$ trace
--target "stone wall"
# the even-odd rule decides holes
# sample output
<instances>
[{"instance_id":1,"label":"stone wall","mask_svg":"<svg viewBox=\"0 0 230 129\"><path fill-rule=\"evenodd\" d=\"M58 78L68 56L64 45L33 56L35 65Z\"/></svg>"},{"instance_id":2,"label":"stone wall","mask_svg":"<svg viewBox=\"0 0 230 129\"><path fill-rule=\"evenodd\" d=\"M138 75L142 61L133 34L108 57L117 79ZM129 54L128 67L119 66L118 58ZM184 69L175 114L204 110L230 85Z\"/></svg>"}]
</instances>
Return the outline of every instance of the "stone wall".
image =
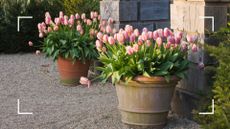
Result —
<instances>
[{"instance_id":1,"label":"stone wall","mask_svg":"<svg viewBox=\"0 0 230 129\"><path fill-rule=\"evenodd\" d=\"M102 18L103 19L107 19L110 17L114 19L116 28L120 28L125 26L126 24L130 24L137 28L142 29L140 28L146 27L151 30L154 30L158 28L169 27L170 25L170 15L169 10L170 12L169 5L169 0L102 0L100 4L100 11Z\"/></svg>"}]
</instances>

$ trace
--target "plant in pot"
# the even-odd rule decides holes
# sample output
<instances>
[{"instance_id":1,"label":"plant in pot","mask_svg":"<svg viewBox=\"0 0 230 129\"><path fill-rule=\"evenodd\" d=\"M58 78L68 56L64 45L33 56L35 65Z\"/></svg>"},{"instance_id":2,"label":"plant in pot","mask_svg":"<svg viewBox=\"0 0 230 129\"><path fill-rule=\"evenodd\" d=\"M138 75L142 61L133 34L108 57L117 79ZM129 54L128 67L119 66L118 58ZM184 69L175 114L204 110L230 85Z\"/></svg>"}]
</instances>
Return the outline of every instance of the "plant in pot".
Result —
<instances>
[{"instance_id":1,"label":"plant in pot","mask_svg":"<svg viewBox=\"0 0 230 129\"><path fill-rule=\"evenodd\" d=\"M87 18L85 13L81 14L76 13L75 15L70 15L69 17L65 15L61 12L59 13L59 17L52 19L48 11L45 15L45 21L38 24L39 36L40 38L44 38L44 41L41 47L43 53L48 57L52 57L55 62L57 59L57 64L58 70L60 74L61 82L66 85L74 85L78 83L81 76L87 77L88 72L91 60L97 58L98 54L94 44L96 40L96 35L100 28L99 26L100 22L100 15L96 12L91 12L90 17L91 18Z\"/></svg>"},{"instance_id":2,"label":"plant in pot","mask_svg":"<svg viewBox=\"0 0 230 129\"><path fill-rule=\"evenodd\" d=\"M99 60L104 64L103 67L97 67L101 72L100 78L102 78L103 82L111 78L114 85L115 83L119 104L118 109L120 110L122 118L122 122L132 125L149 126L163 128L166 123L168 112L170 108L170 103L173 95L174 89L180 79L184 77L189 66L189 62L186 58L188 51L196 52L198 48L194 42L198 37L188 34L187 39L190 43L186 42L182 42L183 34L182 32L172 32L169 28L159 29L153 32L144 28L141 34L137 29L134 30L132 26L126 25L124 29L120 29L118 33L112 34L104 34L100 32L97 35L98 39L96 42L96 46L100 53L99 56Z\"/></svg>"}]
</instances>

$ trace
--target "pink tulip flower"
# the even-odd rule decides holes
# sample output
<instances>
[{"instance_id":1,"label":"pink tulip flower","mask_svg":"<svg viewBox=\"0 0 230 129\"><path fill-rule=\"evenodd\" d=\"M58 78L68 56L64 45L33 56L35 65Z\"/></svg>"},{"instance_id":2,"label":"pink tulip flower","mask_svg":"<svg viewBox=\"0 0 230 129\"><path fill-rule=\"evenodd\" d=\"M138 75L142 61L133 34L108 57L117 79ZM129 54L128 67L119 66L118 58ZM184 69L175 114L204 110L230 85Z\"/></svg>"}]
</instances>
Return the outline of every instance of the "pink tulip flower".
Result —
<instances>
[{"instance_id":1,"label":"pink tulip flower","mask_svg":"<svg viewBox=\"0 0 230 129\"><path fill-rule=\"evenodd\" d=\"M133 48L131 46L127 46L126 48L126 52L128 55L132 55L134 52Z\"/></svg>"},{"instance_id":2,"label":"pink tulip flower","mask_svg":"<svg viewBox=\"0 0 230 129\"><path fill-rule=\"evenodd\" d=\"M122 44L124 43L125 39L124 35L122 33L118 33L117 36L117 41Z\"/></svg>"},{"instance_id":3,"label":"pink tulip flower","mask_svg":"<svg viewBox=\"0 0 230 129\"><path fill-rule=\"evenodd\" d=\"M140 47L143 43L143 41L140 35L138 38L138 44Z\"/></svg>"},{"instance_id":4,"label":"pink tulip flower","mask_svg":"<svg viewBox=\"0 0 230 129\"><path fill-rule=\"evenodd\" d=\"M74 25L74 19L69 19L68 23L71 25Z\"/></svg>"},{"instance_id":5,"label":"pink tulip flower","mask_svg":"<svg viewBox=\"0 0 230 129\"><path fill-rule=\"evenodd\" d=\"M48 27L47 31L50 32L52 31L52 28L50 27Z\"/></svg>"},{"instance_id":6,"label":"pink tulip flower","mask_svg":"<svg viewBox=\"0 0 230 129\"><path fill-rule=\"evenodd\" d=\"M77 31L79 31L79 32L83 30L81 25L77 25Z\"/></svg>"},{"instance_id":7,"label":"pink tulip flower","mask_svg":"<svg viewBox=\"0 0 230 129\"><path fill-rule=\"evenodd\" d=\"M148 47L152 45L150 44L152 44L150 40L147 40L146 42L146 46L148 46Z\"/></svg>"},{"instance_id":8,"label":"pink tulip flower","mask_svg":"<svg viewBox=\"0 0 230 129\"><path fill-rule=\"evenodd\" d=\"M108 41L108 35L104 34L106 35L103 35L103 40L101 40L105 43L109 42Z\"/></svg>"},{"instance_id":9,"label":"pink tulip flower","mask_svg":"<svg viewBox=\"0 0 230 129\"><path fill-rule=\"evenodd\" d=\"M41 51L40 53L40 50L36 50L35 54L38 55L40 55Z\"/></svg>"},{"instance_id":10,"label":"pink tulip flower","mask_svg":"<svg viewBox=\"0 0 230 129\"><path fill-rule=\"evenodd\" d=\"M75 15L76 20L77 20L81 17L80 16L77 12Z\"/></svg>"},{"instance_id":11,"label":"pink tulip flower","mask_svg":"<svg viewBox=\"0 0 230 129\"><path fill-rule=\"evenodd\" d=\"M59 13L59 17L64 17L64 14L61 10Z\"/></svg>"},{"instance_id":12,"label":"pink tulip flower","mask_svg":"<svg viewBox=\"0 0 230 129\"><path fill-rule=\"evenodd\" d=\"M98 12L94 12L94 18L97 18L98 16Z\"/></svg>"},{"instance_id":13,"label":"pink tulip flower","mask_svg":"<svg viewBox=\"0 0 230 129\"><path fill-rule=\"evenodd\" d=\"M96 47L98 51L102 51L101 50L103 46L103 43L101 41L97 40L96 41Z\"/></svg>"},{"instance_id":14,"label":"pink tulip flower","mask_svg":"<svg viewBox=\"0 0 230 129\"><path fill-rule=\"evenodd\" d=\"M154 31L153 34L153 39L156 40L159 36L158 31Z\"/></svg>"},{"instance_id":15,"label":"pink tulip flower","mask_svg":"<svg viewBox=\"0 0 230 129\"><path fill-rule=\"evenodd\" d=\"M94 12L90 12L90 15L91 19L94 19Z\"/></svg>"},{"instance_id":16,"label":"pink tulip flower","mask_svg":"<svg viewBox=\"0 0 230 129\"><path fill-rule=\"evenodd\" d=\"M175 42L176 44L180 44L181 42L181 38L179 37L175 37Z\"/></svg>"},{"instance_id":17,"label":"pink tulip flower","mask_svg":"<svg viewBox=\"0 0 230 129\"><path fill-rule=\"evenodd\" d=\"M127 32L129 36L131 35L133 31L133 27L130 25L126 25L125 28L126 33Z\"/></svg>"},{"instance_id":18,"label":"pink tulip flower","mask_svg":"<svg viewBox=\"0 0 230 129\"><path fill-rule=\"evenodd\" d=\"M106 28L106 32L108 33L112 33L112 29L110 25L107 25Z\"/></svg>"},{"instance_id":19,"label":"pink tulip flower","mask_svg":"<svg viewBox=\"0 0 230 129\"><path fill-rule=\"evenodd\" d=\"M87 23L86 21L87 25L89 25L89 27L92 23L93 22L89 19L87 19Z\"/></svg>"},{"instance_id":20,"label":"pink tulip flower","mask_svg":"<svg viewBox=\"0 0 230 129\"><path fill-rule=\"evenodd\" d=\"M187 44L182 42L181 45L182 52L183 51L187 51L188 49Z\"/></svg>"},{"instance_id":21,"label":"pink tulip flower","mask_svg":"<svg viewBox=\"0 0 230 129\"><path fill-rule=\"evenodd\" d=\"M169 36L167 39L168 43L173 44L175 43L175 39L174 36Z\"/></svg>"},{"instance_id":22,"label":"pink tulip flower","mask_svg":"<svg viewBox=\"0 0 230 129\"><path fill-rule=\"evenodd\" d=\"M148 30L145 26L142 31L143 32L148 32Z\"/></svg>"},{"instance_id":23,"label":"pink tulip flower","mask_svg":"<svg viewBox=\"0 0 230 129\"><path fill-rule=\"evenodd\" d=\"M164 32L163 29L159 29L157 30L158 34L159 37L163 37L164 36Z\"/></svg>"},{"instance_id":24,"label":"pink tulip flower","mask_svg":"<svg viewBox=\"0 0 230 129\"><path fill-rule=\"evenodd\" d=\"M60 18L55 18L54 22L55 22L56 25L59 25L61 22Z\"/></svg>"},{"instance_id":25,"label":"pink tulip flower","mask_svg":"<svg viewBox=\"0 0 230 129\"><path fill-rule=\"evenodd\" d=\"M156 40L157 45L160 46L161 46L163 42L161 37L158 37Z\"/></svg>"},{"instance_id":26,"label":"pink tulip flower","mask_svg":"<svg viewBox=\"0 0 230 129\"><path fill-rule=\"evenodd\" d=\"M75 19L75 17L72 13L70 16L70 19Z\"/></svg>"},{"instance_id":27,"label":"pink tulip flower","mask_svg":"<svg viewBox=\"0 0 230 129\"><path fill-rule=\"evenodd\" d=\"M140 34L138 29L137 29L134 30L134 34L137 38Z\"/></svg>"},{"instance_id":28,"label":"pink tulip flower","mask_svg":"<svg viewBox=\"0 0 230 129\"><path fill-rule=\"evenodd\" d=\"M115 41L113 37L111 36L109 36L108 41L110 45L116 44L115 43Z\"/></svg>"},{"instance_id":29,"label":"pink tulip flower","mask_svg":"<svg viewBox=\"0 0 230 129\"><path fill-rule=\"evenodd\" d=\"M145 41L148 39L148 33L144 31L143 31L141 35L142 40Z\"/></svg>"},{"instance_id":30,"label":"pink tulip flower","mask_svg":"<svg viewBox=\"0 0 230 129\"><path fill-rule=\"evenodd\" d=\"M45 15L45 17L50 17L51 19L51 16L49 12L46 12Z\"/></svg>"},{"instance_id":31,"label":"pink tulip flower","mask_svg":"<svg viewBox=\"0 0 230 129\"><path fill-rule=\"evenodd\" d=\"M79 82L81 83L79 84L86 85L87 85L88 89L90 87L91 83L91 82L88 78L84 77L81 77Z\"/></svg>"},{"instance_id":32,"label":"pink tulip flower","mask_svg":"<svg viewBox=\"0 0 230 129\"><path fill-rule=\"evenodd\" d=\"M149 31L148 32L148 39L152 39L153 37L153 32Z\"/></svg>"},{"instance_id":33,"label":"pink tulip flower","mask_svg":"<svg viewBox=\"0 0 230 129\"><path fill-rule=\"evenodd\" d=\"M132 49L134 52L138 52L139 48L139 45L138 44L134 44Z\"/></svg>"},{"instance_id":34,"label":"pink tulip flower","mask_svg":"<svg viewBox=\"0 0 230 129\"><path fill-rule=\"evenodd\" d=\"M81 16L81 19L85 20L84 19L86 18L86 14L84 12Z\"/></svg>"},{"instance_id":35,"label":"pink tulip flower","mask_svg":"<svg viewBox=\"0 0 230 129\"><path fill-rule=\"evenodd\" d=\"M98 15L98 20L101 20L101 15Z\"/></svg>"},{"instance_id":36,"label":"pink tulip flower","mask_svg":"<svg viewBox=\"0 0 230 129\"><path fill-rule=\"evenodd\" d=\"M163 33L164 37L166 37L170 36L170 30L168 28L164 28Z\"/></svg>"},{"instance_id":37,"label":"pink tulip flower","mask_svg":"<svg viewBox=\"0 0 230 129\"><path fill-rule=\"evenodd\" d=\"M45 22L48 26L51 22L51 17L46 17L45 20Z\"/></svg>"},{"instance_id":38,"label":"pink tulip flower","mask_svg":"<svg viewBox=\"0 0 230 129\"><path fill-rule=\"evenodd\" d=\"M40 32L44 31L41 29L43 28L41 23L38 23L37 27L38 27L39 32Z\"/></svg>"},{"instance_id":39,"label":"pink tulip flower","mask_svg":"<svg viewBox=\"0 0 230 129\"><path fill-rule=\"evenodd\" d=\"M53 31L58 31L59 29L59 28L56 24L53 29L55 30Z\"/></svg>"},{"instance_id":40,"label":"pink tulip flower","mask_svg":"<svg viewBox=\"0 0 230 129\"><path fill-rule=\"evenodd\" d=\"M189 35L189 33L186 37L188 42L191 43L195 43L196 39L197 41L198 36L194 34L195 35Z\"/></svg>"},{"instance_id":41,"label":"pink tulip flower","mask_svg":"<svg viewBox=\"0 0 230 129\"><path fill-rule=\"evenodd\" d=\"M100 32L98 32L97 37L101 42L103 39L103 34Z\"/></svg>"},{"instance_id":42,"label":"pink tulip flower","mask_svg":"<svg viewBox=\"0 0 230 129\"><path fill-rule=\"evenodd\" d=\"M125 31L122 32L125 38L126 39L130 38L129 37L127 32Z\"/></svg>"},{"instance_id":43,"label":"pink tulip flower","mask_svg":"<svg viewBox=\"0 0 230 129\"><path fill-rule=\"evenodd\" d=\"M111 18L109 18L108 21L109 24L111 24L115 21Z\"/></svg>"},{"instance_id":44,"label":"pink tulip flower","mask_svg":"<svg viewBox=\"0 0 230 129\"><path fill-rule=\"evenodd\" d=\"M115 33L114 36L114 40L117 40L117 33Z\"/></svg>"},{"instance_id":45,"label":"pink tulip flower","mask_svg":"<svg viewBox=\"0 0 230 129\"><path fill-rule=\"evenodd\" d=\"M197 52L198 50L198 49L195 43L194 45L193 43L192 48L192 52Z\"/></svg>"},{"instance_id":46,"label":"pink tulip flower","mask_svg":"<svg viewBox=\"0 0 230 129\"><path fill-rule=\"evenodd\" d=\"M44 34L40 32L39 34L39 38L43 38L44 36Z\"/></svg>"},{"instance_id":47,"label":"pink tulip flower","mask_svg":"<svg viewBox=\"0 0 230 129\"><path fill-rule=\"evenodd\" d=\"M130 42L134 42L135 40L135 35L136 34L132 33L129 38L130 38Z\"/></svg>"},{"instance_id":48,"label":"pink tulip flower","mask_svg":"<svg viewBox=\"0 0 230 129\"><path fill-rule=\"evenodd\" d=\"M33 46L33 42L31 41L29 41L28 44L29 46Z\"/></svg>"}]
</instances>

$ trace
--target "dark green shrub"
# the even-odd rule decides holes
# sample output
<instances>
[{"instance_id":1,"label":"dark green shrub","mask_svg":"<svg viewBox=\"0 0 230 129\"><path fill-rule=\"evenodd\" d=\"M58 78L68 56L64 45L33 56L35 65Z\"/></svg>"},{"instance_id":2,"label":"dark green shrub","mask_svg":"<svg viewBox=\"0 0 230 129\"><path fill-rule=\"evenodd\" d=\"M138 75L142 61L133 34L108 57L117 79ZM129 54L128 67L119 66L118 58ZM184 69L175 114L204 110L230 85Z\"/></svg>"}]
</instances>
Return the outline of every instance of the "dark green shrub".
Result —
<instances>
[{"instance_id":1,"label":"dark green shrub","mask_svg":"<svg viewBox=\"0 0 230 129\"><path fill-rule=\"evenodd\" d=\"M100 0L64 0L64 4L65 10L67 14L83 13L90 14L91 11L95 11L99 12L99 4Z\"/></svg>"},{"instance_id":2,"label":"dark green shrub","mask_svg":"<svg viewBox=\"0 0 230 129\"><path fill-rule=\"evenodd\" d=\"M28 41L30 40L34 41L35 46L40 45L38 37L37 24L38 23L44 20L44 12L48 11L52 14L58 14L59 11L63 9L62 2L62 0L9 0L3 0L1 1L0 12L0 33L1 37L0 46L0 52L9 53L13 53L21 51L25 52L34 51L34 48L30 47L28 47ZM24 19L20 21L20 32L17 32L17 17L19 16L33 16L33 19Z\"/></svg>"},{"instance_id":3,"label":"dark green shrub","mask_svg":"<svg viewBox=\"0 0 230 129\"><path fill-rule=\"evenodd\" d=\"M210 101L213 97L215 101L215 114L213 115L195 115L195 119L203 125L203 128L208 129L230 129L230 27L228 26L227 28L223 28L212 36L214 37L220 41L220 44L217 46L206 46L206 48L210 54L210 55L215 57L218 61L218 65L216 69L215 81L213 85L213 89L209 96L206 100L209 99ZM211 111L211 107L206 104L205 104L200 108L202 109ZM210 106L210 102L209 100L209 104Z\"/></svg>"}]
</instances>

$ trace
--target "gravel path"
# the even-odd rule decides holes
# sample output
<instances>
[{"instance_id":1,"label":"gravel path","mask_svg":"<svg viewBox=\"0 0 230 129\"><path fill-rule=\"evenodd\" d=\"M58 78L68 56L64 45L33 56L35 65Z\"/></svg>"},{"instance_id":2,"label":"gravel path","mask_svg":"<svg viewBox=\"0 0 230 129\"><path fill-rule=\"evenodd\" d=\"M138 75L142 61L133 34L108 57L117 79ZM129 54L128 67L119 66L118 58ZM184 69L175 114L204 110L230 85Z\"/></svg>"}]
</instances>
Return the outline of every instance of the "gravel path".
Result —
<instances>
[{"instance_id":1,"label":"gravel path","mask_svg":"<svg viewBox=\"0 0 230 129\"><path fill-rule=\"evenodd\" d=\"M62 86L59 82L58 75L56 68L52 60L47 59L42 56L37 56L33 54L27 54L5 55L0 55L0 129L127 129L129 128L121 123L119 113L116 107L117 105L117 101L114 87L109 82L103 85L97 82L92 85L91 88L86 88L85 86L69 87ZM168 124L164 129L197 129L200 127L194 122L186 119L170 118ZM17 115L17 99L20 99L20 112L33 112L33 115Z\"/></svg>"}]
</instances>

